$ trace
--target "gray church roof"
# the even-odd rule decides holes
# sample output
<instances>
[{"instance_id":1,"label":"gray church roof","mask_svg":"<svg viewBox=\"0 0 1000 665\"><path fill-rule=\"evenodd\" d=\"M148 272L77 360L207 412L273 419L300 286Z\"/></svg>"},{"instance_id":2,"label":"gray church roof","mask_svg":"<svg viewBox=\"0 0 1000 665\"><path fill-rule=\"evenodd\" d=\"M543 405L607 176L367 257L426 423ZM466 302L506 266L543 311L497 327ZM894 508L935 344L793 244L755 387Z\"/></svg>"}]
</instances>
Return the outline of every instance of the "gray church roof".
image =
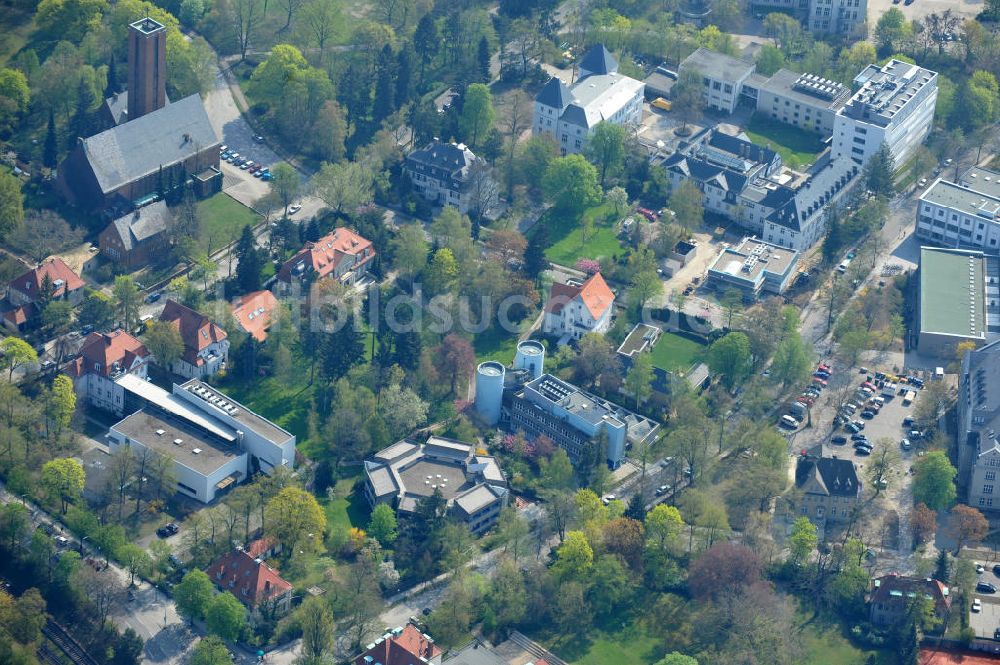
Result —
<instances>
[{"instance_id":1,"label":"gray church roof","mask_svg":"<svg viewBox=\"0 0 1000 665\"><path fill-rule=\"evenodd\" d=\"M560 79L553 77L542 89L536 98L537 102L548 106L562 110L566 108L573 100L573 96L569 89Z\"/></svg>"},{"instance_id":2,"label":"gray church roof","mask_svg":"<svg viewBox=\"0 0 1000 665\"><path fill-rule=\"evenodd\" d=\"M128 183L158 171L160 167L178 163L198 152L219 143L199 95L195 94L140 117L83 140L83 150L94 172L103 193L110 193Z\"/></svg>"},{"instance_id":3,"label":"gray church roof","mask_svg":"<svg viewBox=\"0 0 1000 665\"><path fill-rule=\"evenodd\" d=\"M618 62L611 53L607 50L603 44L597 44L590 49L584 56L579 64L580 71L592 74L608 74L617 72L618 68Z\"/></svg>"}]
</instances>

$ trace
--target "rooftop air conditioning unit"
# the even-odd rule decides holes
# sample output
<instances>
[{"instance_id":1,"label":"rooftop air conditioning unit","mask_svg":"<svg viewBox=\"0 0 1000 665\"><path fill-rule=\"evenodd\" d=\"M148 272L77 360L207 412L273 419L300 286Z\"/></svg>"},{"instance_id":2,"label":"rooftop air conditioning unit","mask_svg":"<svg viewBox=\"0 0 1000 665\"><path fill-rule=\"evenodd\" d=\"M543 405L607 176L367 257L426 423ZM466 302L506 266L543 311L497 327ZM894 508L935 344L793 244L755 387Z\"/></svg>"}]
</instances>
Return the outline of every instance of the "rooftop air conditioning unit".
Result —
<instances>
[{"instance_id":1,"label":"rooftop air conditioning unit","mask_svg":"<svg viewBox=\"0 0 1000 665\"><path fill-rule=\"evenodd\" d=\"M195 448L192 450L193 454L199 454L203 451L199 448Z\"/></svg>"}]
</instances>

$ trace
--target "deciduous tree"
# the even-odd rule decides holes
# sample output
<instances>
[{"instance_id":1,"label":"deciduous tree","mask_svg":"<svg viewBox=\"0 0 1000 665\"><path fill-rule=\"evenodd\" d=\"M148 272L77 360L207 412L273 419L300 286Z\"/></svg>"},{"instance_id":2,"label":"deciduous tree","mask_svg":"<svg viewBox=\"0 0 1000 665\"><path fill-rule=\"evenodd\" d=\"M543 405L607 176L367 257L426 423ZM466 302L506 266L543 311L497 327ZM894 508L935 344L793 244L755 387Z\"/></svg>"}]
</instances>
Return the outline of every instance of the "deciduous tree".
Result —
<instances>
[{"instance_id":1,"label":"deciduous tree","mask_svg":"<svg viewBox=\"0 0 1000 665\"><path fill-rule=\"evenodd\" d=\"M934 510L939 510L949 507L955 500L957 492L953 481L958 472L950 462L945 452L940 450L935 450L920 458L913 465L914 476L912 490L915 502L922 503Z\"/></svg>"},{"instance_id":2,"label":"deciduous tree","mask_svg":"<svg viewBox=\"0 0 1000 665\"><path fill-rule=\"evenodd\" d=\"M469 145L476 147L484 140L495 122L496 116L492 101L492 94L487 85L480 83L475 83L466 88L459 125L460 130Z\"/></svg>"},{"instance_id":3,"label":"deciduous tree","mask_svg":"<svg viewBox=\"0 0 1000 665\"><path fill-rule=\"evenodd\" d=\"M279 491L266 505L264 514L265 532L270 534L290 552L302 549L314 550L322 543L326 525L326 516L314 497L306 491L294 486L288 486Z\"/></svg>"},{"instance_id":4,"label":"deciduous tree","mask_svg":"<svg viewBox=\"0 0 1000 665\"><path fill-rule=\"evenodd\" d=\"M226 591L213 597L205 610L205 620L209 631L227 641L234 642L240 637L246 624L246 609L232 593Z\"/></svg>"},{"instance_id":5,"label":"deciduous tree","mask_svg":"<svg viewBox=\"0 0 1000 665\"><path fill-rule=\"evenodd\" d=\"M951 511L947 530L950 536L955 540L956 546L955 550L956 556L964 545L975 545L982 541L989 531L989 523L980 511L970 506L958 503Z\"/></svg>"},{"instance_id":6,"label":"deciduous tree","mask_svg":"<svg viewBox=\"0 0 1000 665\"><path fill-rule=\"evenodd\" d=\"M57 458L45 463L42 468L41 483L50 499L58 500L60 505L61 513L65 515L67 506L71 502L75 502L82 495L85 479L85 475L82 465L76 460L72 458Z\"/></svg>"},{"instance_id":7,"label":"deciduous tree","mask_svg":"<svg viewBox=\"0 0 1000 665\"><path fill-rule=\"evenodd\" d=\"M205 614L214 592L213 584L206 573L199 569L195 568L184 575L183 579L173 588L173 596L179 613L184 617L191 620L204 618Z\"/></svg>"},{"instance_id":8,"label":"deciduous tree","mask_svg":"<svg viewBox=\"0 0 1000 665\"><path fill-rule=\"evenodd\" d=\"M582 155L573 154L563 157L558 157L551 161L546 169L542 178L542 189L547 199L557 208L570 214L576 214L600 201L600 190L596 169Z\"/></svg>"},{"instance_id":9,"label":"deciduous tree","mask_svg":"<svg viewBox=\"0 0 1000 665\"><path fill-rule=\"evenodd\" d=\"M184 350L184 343L181 337L179 330L173 323L165 321L151 321L147 326L144 338L145 345L161 367L166 371L170 371L175 361L179 359Z\"/></svg>"}]
</instances>

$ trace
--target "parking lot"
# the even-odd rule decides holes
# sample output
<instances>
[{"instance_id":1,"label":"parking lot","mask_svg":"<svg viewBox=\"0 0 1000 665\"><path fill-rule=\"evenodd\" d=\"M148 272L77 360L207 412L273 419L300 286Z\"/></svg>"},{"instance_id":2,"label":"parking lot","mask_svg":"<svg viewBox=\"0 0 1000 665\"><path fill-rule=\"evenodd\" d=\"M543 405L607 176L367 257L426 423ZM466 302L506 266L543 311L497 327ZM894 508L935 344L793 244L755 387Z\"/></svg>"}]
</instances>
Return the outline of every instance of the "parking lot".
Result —
<instances>
[{"instance_id":1,"label":"parking lot","mask_svg":"<svg viewBox=\"0 0 1000 665\"><path fill-rule=\"evenodd\" d=\"M995 593L991 594L977 591L973 594L973 598L979 598L982 602L982 608L980 612L970 612L970 625L974 630L978 638L994 639L995 632L1000 626L1000 597ZM994 573L990 562L984 560L985 571L978 576L978 581L988 583L1000 589L1000 578Z\"/></svg>"}]
</instances>

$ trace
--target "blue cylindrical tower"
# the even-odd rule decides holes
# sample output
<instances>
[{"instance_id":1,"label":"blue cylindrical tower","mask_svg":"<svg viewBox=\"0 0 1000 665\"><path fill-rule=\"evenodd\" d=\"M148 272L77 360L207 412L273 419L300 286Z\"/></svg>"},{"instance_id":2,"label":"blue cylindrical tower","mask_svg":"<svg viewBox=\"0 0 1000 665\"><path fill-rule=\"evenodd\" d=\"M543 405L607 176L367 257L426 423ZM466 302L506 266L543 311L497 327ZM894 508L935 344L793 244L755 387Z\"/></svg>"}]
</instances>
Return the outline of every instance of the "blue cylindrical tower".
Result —
<instances>
[{"instance_id":1,"label":"blue cylindrical tower","mask_svg":"<svg viewBox=\"0 0 1000 665\"><path fill-rule=\"evenodd\" d=\"M482 420L489 425L496 425L500 420L505 374L505 368L501 363L494 361L487 361L482 363L477 367L476 378L475 405L476 410Z\"/></svg>"}]
</instances>

